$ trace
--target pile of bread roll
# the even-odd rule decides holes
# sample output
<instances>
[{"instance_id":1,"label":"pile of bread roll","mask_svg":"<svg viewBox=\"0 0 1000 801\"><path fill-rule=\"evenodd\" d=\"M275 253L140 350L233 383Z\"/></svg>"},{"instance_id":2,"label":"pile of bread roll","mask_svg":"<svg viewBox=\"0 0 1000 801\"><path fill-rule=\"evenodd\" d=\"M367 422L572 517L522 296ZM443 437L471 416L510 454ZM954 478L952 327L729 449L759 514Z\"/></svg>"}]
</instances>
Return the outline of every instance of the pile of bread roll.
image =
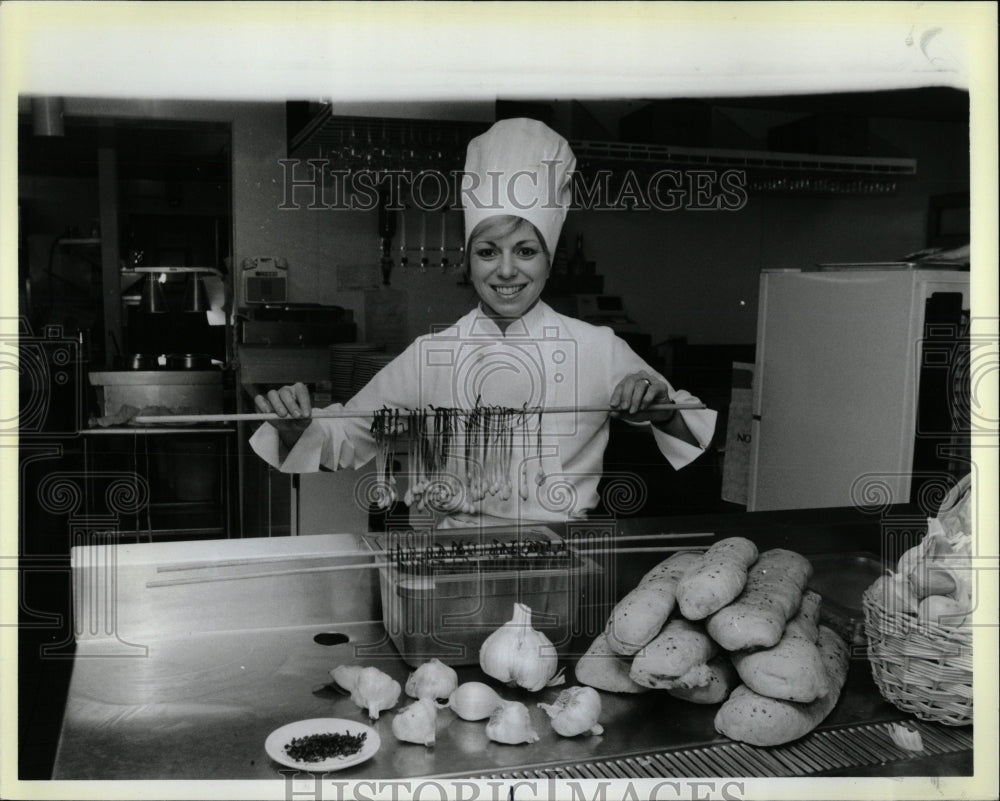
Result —
<instances>
[{"instance_id":1,"label":"pile of bread roll","mask_svg":"<svg viewBox=\"0 0 1000 801\"><path fill-rule=\"evenodd\" d=\"M846 678L849 657L846 644L832 629L819 625L820 595L806 589L813 568L805 557L787 549L774 549L760 553L750 540L738 537L720 540L704 552L679 552L657 565L613 609L607 625L575 667L579 682L610 692L637 693L660 689L689 702L721 705L715 717L715 729L731 739L762 746L778 745L801 737L817 726L834 708Z\"/></svg>"}]
</instances>

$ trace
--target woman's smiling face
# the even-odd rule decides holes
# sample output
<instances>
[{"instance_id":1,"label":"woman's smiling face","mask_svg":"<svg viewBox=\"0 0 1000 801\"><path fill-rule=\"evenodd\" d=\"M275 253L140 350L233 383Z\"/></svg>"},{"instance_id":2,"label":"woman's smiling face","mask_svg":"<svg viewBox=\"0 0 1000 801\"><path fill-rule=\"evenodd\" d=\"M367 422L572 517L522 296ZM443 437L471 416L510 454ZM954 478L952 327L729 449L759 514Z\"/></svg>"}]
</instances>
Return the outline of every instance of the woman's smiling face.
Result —
<instances>
[{"instance_id":1,"label":"woman's smiling face","mask_svg":"<svg viewBox=\"0 0 1000 801\"><path fill-rule=\"evenodd\" d=\"M491 219L478 226L469 243L469 258L470 280L487 311L500 318L515 319L526 313L537 301L544 287L550 272L550 262L542 241L534 226L520 218L507 218L509 222Z\"/></svg>"}]
</instances>

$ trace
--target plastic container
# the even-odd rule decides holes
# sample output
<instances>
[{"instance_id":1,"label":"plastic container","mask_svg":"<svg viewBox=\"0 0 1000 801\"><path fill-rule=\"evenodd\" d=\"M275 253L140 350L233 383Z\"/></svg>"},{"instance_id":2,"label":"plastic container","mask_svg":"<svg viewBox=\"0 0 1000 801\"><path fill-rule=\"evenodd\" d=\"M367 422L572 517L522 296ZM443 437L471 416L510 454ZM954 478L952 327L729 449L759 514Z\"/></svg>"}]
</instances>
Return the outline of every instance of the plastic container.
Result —
<instances>
[{"instance_id":1,"label":"plastic container","mask_svg":"<svg viewBox=\"0 0 1000 801\"><path fill-rule=\"evenodd\" d=\"M414 667L434 657L452 665L478 664L479 650L487 636L512 618L515 601L532 608L532 626L546 635L561 653L566 651L574 635L581 599L594 591L603 572L598 563L567 548L561 538L545 527L409 532L392 532L364 537L365 544L374 551L388 552L379 571L383 621L387 633L403 660Z\"/></svg>"}]
</instances>

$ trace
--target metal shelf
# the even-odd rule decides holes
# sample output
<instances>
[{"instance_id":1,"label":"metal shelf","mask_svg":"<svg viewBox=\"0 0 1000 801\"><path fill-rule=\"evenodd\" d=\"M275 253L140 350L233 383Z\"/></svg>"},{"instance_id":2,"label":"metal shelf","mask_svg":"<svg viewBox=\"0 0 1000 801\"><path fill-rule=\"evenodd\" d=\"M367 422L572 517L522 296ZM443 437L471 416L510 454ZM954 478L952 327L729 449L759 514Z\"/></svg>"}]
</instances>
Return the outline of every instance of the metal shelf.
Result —
<instances>
[{"instance_id":1,"label":"metal shelf","mask_svg":"<svg viewBox=\"0 0 1000 801\"><path fill-rule=\"evenodd\" d=\"M828 174L875 175L882 177L915 175L917 170L916 159L906 158L819 155L765 151L679 147L673 146L610 142L572 141L571 146L578 160L588 160L698 167L742 168L748 170L786 171Z\"/></svg>"},{"instance_id":2,"label":"metal shelf","mask_svg":"<svg viewBox=\"0 0 1000 801\"><path fill-rule=\"evenodd\" d=\"M153 274L158 274L162 273L171 274L214 274L219 276L223 275L222 271L216 268L209 267L187 266L136 266L123 269L120 271L122 276L126 277L130 275Z\"/></svg>"},{"instance_id":3,"label":"metal shelf","mask_svg":"<svg viewBox=\"0 0 1000 801\"><path fill-rule=\"evenodd\" d=\"M489 123L440 120L339 116L324 108L290 140L289 156L329 158L334 166L346 153L370 170L385 170L391 161L401 159L411 167L418 163L427 169L462 162L468 140L489 128ZM579 164L594 162L625 166L641 164L662 167L742 169L752 172L775 172L820 175L899 177L916 175L918 162L911 158L845 156L705 147L701 148L611 141L569 140Z\"/></svg>"}]
</instances>

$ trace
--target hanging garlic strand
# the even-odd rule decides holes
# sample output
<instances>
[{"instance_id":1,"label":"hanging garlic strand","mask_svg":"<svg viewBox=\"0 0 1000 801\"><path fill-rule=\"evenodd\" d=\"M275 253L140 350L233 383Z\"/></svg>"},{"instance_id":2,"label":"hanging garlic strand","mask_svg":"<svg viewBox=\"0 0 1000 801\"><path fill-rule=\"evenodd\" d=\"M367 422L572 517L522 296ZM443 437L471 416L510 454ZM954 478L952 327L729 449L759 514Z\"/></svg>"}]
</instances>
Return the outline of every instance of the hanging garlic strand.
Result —
<instances>
[{"instance_id":1,"label":"hanging garlic strand","mask_svg":"<svg viewBox=\"0 0 1000 801\"><path fill-rule=\"evenodd\" d=\"M527 501L529 496L527 474L528 437L527 424L527 403L525 402L521 412L520 420L522 436L522 451L520 459L519 480L519 493L522 500Z\"/></svg>"},{"instance_id":2,"label":"hanging garlic strand","mask_svg":"<svg viewBox=\"0 0 1000 801\"><path fill-rule=\"evenodd\" d=\"M420 510L475 513L487 495L498 496L503 501L510 500L516 488L522 500L528 500L529 409L526 402L520 409L483 405L478 396L473 409L428 406L421 409L403 410L384 407L373 414L371 432L375 447L375 465L378 482L375 491L375 501L381 510L390 507L397 499L397 479L393 467L393 456L398 437L406 427L410 482L403 499L408 506L415 505ZM547 480L542 467L542 410L538 407L535 458L539 463L536 481L540 487ZM516 480L513 474L515 451L520 451ZM517 428L521 429L519 446Z\"/></svg>"},{"instance_id":3,"label":"hanging garlic strand","mask_svg":"<svg viewBox=\"0 0 1000 801\"><path fill-rule=\"evenodd\" d=\"M539 487L545 484L547 477L542 465L542 428L543 416L542 407L539 405L537 413L537 429L536 452L538 463L538 470L536 476L536 483Z\"/></svg>"}]
</instances>

